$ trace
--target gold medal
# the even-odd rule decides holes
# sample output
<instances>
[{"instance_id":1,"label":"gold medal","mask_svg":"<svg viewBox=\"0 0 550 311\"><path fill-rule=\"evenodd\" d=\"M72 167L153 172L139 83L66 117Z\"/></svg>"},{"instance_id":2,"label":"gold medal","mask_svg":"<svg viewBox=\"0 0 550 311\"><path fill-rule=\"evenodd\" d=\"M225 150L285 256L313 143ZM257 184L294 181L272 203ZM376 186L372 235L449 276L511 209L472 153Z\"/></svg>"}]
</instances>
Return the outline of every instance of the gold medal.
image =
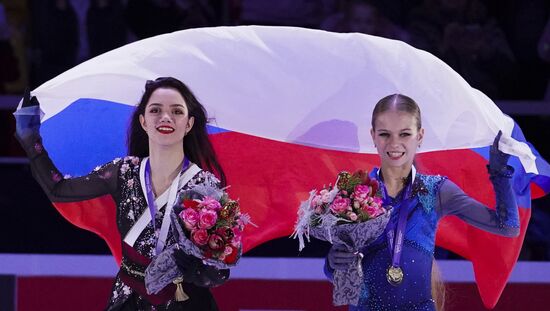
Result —
<instances>
[{"instance_id":1,"label":"gold medal","mask_svg":"<svg viewBox=\"0 0 550 311\"><path fill-rule=\"evenodd\" d=\"M387 271L387 279L390 284L394 286L398 286L403 280L404 277L403 270L399 267L390 266Z\"/></svg>"}]
</instances>

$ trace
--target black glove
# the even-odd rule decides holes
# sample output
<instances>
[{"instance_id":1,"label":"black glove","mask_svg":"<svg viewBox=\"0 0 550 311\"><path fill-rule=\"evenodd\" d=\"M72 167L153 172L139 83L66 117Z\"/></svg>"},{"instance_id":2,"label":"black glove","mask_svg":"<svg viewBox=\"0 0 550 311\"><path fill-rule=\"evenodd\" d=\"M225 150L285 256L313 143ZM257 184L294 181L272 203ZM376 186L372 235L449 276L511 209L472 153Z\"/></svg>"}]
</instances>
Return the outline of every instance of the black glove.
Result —
<instances>
[{"instance_id":1,"label":"black glove","mask_svg":"<svg viewBox=\"0 0 550 311\"><path fill-rule=\"evenodd\" d=\"M489 173L492 177L496 176L509 177L513 174L513 168L507 165L510 155L504 153L498 149L500 139L502 135L502 131L499 130L498 134L495 138L493 143L490 148L489 161L488 169Z\"/></svg>"},{"instance_id":2,"label":"black glove","mask_svg":"<svg viewBox=\"0 0 550 311\"><path fill-rule=\"evenodd\" d=\"M351 264L355 262L356 258L358 257L360 253L355 253L348 251L344 245L338 244L334 244L330 249L327 258L328 263L330 267L335 270L347 270Z\"/></svg>"},{"instance_id":3,"label":"black glove","mask_svg":"<svg viewBox=\"0 0 550 311\"><path fill-rule=\"evenodd\" d=\"M197 286L208 287L220 285L229 278L229 269L225 269L219 270L214 267L203 264L201 260L191 255L186 254L183 250L178 249L173 252L176 264L182 275L184 282L191 283Z\"/></svg>"},{"instance_id":4,"label":"black glove","mask_svg":"<svg viewBox=\"0 0 550 311\"><path fill-rule=\"evenodd\" d=\"M31 98L29 89L27 88L24 95L21 109L16 111L14 114L16 122L16 136L20 139L25 139L35 134L39 133L40 125L40 110L39 103L35 96ZM33 107L36 109L25 109L26 111L22 113L23 108L27 108L28 107Z\"/></svg>"}]
</instances>

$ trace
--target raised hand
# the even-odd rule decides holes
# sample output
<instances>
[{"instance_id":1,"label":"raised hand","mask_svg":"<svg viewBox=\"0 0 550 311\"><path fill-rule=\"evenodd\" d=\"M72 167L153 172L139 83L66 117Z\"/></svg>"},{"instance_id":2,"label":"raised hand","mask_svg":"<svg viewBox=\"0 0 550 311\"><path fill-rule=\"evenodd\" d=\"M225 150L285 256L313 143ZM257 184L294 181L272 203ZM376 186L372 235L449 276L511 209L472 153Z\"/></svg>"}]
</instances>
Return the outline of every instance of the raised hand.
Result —
<instances>
[{"instance_id":1,"label":"raised hand","mask_svg":"<svg viewBox=\"0 0 550 311\"><path fill-rule=\"evenodd\" d=\"M499 147L499 142L503 132L499 130L498 134L495 138L493 143L490 148L489 161L488 169L491 176L498 175L505 175L503 176L509 175L510 169L507 164L510 157L511 156L499 150L498 145Z\"/></svg>"},{"instance_id":2,"label":"raised hand","mask_svg":"<svg viewBox=\"0 0 550 311\"><path fill-rule=\"evenodd\" d=\"M40 108L39 103L35 96L30 97L30 92L28 88L25 91L21 108L17 110L14 114L16 122L16 136L21 139L25 139L34 134L39 133L40 125Z\"/></svg>"}]
</instances>

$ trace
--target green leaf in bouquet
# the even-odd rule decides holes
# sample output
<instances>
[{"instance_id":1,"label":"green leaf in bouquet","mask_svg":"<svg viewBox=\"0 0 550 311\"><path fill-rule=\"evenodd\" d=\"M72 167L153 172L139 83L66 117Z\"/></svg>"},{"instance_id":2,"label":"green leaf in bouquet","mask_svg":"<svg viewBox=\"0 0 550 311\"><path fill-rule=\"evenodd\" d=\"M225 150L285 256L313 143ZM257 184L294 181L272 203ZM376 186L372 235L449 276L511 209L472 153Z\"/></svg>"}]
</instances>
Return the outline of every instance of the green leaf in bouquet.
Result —
<instances>
[{"instance_id":1,"label":"green leaf in bouquet","mask_svg":"<svg viewBox=\"0 0 550 311\"><path fill-rule=\"evenodd\" d=\"M349 192L349 187L352 176L349 172L345 171L343 171L338 174L337 188L341 190L345 190Z\"/></svg>"},{"instance_id":2,"label":"green leaf in bouquet","mask_svg":"<svg viewBox=\"0 0 550 311\"><path fill-rule=\"evenodd\" d=\"M216 228L225 227L229 227L233 226L233 221L231 220L222 219L218 221L215 227Z\"/></svg>"},{"instance_id":3,"label":"green leaf in bouquet","mask_svg":"<svg viewBox=\"0 0 550 311\"><path fill-rule=\"evenodd\" d=\"M355 187L364 183L368 178L365 171L359 170L352 174L346 171L340 172L338 176L338 181L337 185L338 189L343 190L350 194L354 191Z\"/></svg>"},{"instance_id":4,"label":"green leaf in bouquet","mask_svg":"<svg viewBox=\"0 0 550 311\"><path fill-rule=\"evenodd\" d=\"M363 222L369 220L370 218L368 214L364 212L361 211L358 215L359 222Z\"/></svg>"},{"instance_id":5,"label":"green leaf in bouquet","mask_svg":"<svg viewBox=\"0 0 550 311\"><path fill-rule=\"evenodd\" d=\"M220 199L219 201L222 206L226 204L228 201L232 201L231 200L229 196L226 192L223 192L223 194Z\"/></svg>"}]
</instances>

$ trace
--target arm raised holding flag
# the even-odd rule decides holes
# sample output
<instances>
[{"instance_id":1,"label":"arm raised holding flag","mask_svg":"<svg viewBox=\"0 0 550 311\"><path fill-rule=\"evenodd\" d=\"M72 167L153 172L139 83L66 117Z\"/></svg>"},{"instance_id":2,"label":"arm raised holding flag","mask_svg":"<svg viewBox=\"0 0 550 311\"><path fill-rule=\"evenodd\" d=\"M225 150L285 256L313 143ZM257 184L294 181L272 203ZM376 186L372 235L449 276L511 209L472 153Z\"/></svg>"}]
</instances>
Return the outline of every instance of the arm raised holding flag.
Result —
<instances>
[{"instance_id":1,"label":"arm raised holding flag","mask_svg":"<svg viewBox=\"0 0 550 311\"><path fill-rule=\"evenodd\" d=\"M507 165L509 156L499 151L498 146L502 132L498 133L491 148L488 169L496 194L497 205L496 210L490 208L468 196L450 180L442 176L420 174L416 172L413 161L424 137L419 107L413 99L399 93L382 98L375 107L373 113L371 134L381 160L381 167L372 171L371 176L377 179L380 185L379 195L383 198L384 206L392 211L390 219L383 234L373 243L363 248L359 253L363 272L363 283L356 302L350 306L350 310L436 310L437 303L432 296L432 269L436 230L439 220L445 215L455 215L470 224L486 231L509 237L518 237L520 227L518 210L510 179L513 173L513 168ZM335 270L348 270L358 257L336 243L328 253L325 271L331 280Z\"/></svg>"},{"instance_id":2,"label":"arm raised holding flag","mask_svg":"<svg viewBox=\"0 0 550 311\"><path fill-rule=\"evenodd\" d=\"M76 225L93 231L105 238L114 254L121 259L121 267L114 282L111 296L107 310L143 309L153 306L174 306L181 310L218 310L208 287L222 284L229 277L229 270L205 265L202 260L176 250L168 254L182 278L177 287L186 294L177 296L176 284L170 284L157 294L148 294L145 287L145 271L152 259L176 242L170 224L170 214L178 192L202 183L217 185L223 184L224 175L206 134L206 111L185 84L175 78L160 78L146 83L144 93L133 117L129 132L129 151L135 155L117 159L98 167L88 175L74 178L62 175L51 160L42 143L40 132L40 109L38 100L26 92L21 108L14 113L17 123L16 136L27 153L34 176L58 210L68 219ZM201 171L198 164L221 176L222 183L210 171Z\"/></svg>"}]
</instances>

